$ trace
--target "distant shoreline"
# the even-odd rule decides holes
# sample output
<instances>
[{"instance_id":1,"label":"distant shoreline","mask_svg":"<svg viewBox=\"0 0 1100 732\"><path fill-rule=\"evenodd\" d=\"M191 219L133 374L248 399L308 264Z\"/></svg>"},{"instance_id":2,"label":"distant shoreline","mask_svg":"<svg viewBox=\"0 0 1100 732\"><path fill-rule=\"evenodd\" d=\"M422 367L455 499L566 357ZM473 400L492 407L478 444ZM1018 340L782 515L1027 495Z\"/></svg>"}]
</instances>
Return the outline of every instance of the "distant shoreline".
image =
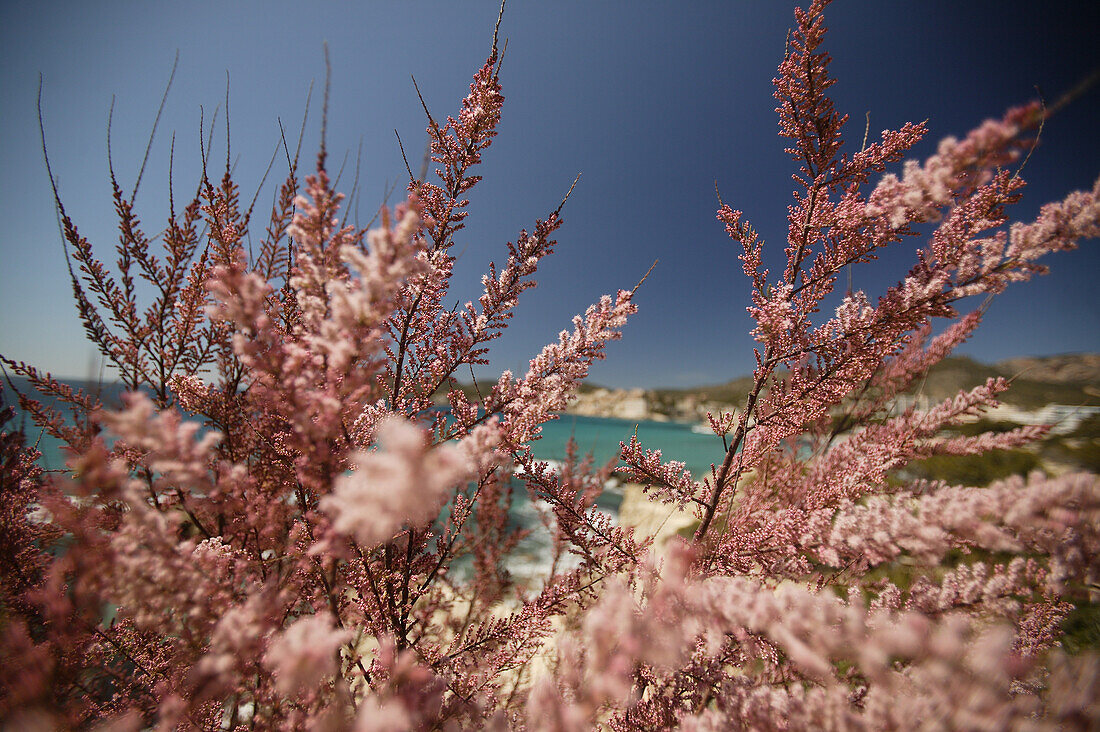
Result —
<instances>
[{"instance_id":1,"label":"distant shoreline","mask_svg":"<svg viewBox=\"0 0 1100 732\"><path fill-rule=\"evenodd\" d=\"M969 389L995 376L1012 380L1011 388L1001 396L1002 403L1024 410L1037 410L1049 404L1100 406L1100 354L1082 353L1037 357L1019 357L987 365L966 357L948 357L934 367L910 393L915 398L934 403L953 396L961 389ZM721 384L681 388L612 388L583 384L563 413L613 419L698 425L707 423L707 413L729 412L740 408L752 386L752 376L743 376ZM55 376L56 380L89 393L103 393L107 403L118 404L123 390L118 382ZM474 386L460 383L457 387L471 399L480 399ZM10 376L22 392L33 391L24 377ZM4 392L11 390L5 379ZM436 398L445 402L442 392Z\"/></svg>"}]
</instances>

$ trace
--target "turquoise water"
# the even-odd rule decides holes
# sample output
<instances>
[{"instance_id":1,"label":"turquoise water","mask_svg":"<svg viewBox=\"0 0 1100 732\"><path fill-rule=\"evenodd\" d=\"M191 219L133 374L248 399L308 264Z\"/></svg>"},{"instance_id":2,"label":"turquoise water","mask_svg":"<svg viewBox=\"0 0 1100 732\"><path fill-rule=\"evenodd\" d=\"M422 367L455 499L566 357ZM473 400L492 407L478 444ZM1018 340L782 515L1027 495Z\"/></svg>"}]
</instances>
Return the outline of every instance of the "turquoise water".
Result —
<instances>
[{"instance_id":1,"label":"turquoise water","mask_svg":"<svg viewBox=\"0 0 1100 732\"><path fill-rule=\"evenodd\" d=\"M15 411L15 420L3 426L3 431L24 430L25 444L31 447L36 447L41 453L38 463L44 470L61 470L66 468L65 463L69 455L63 449L63 442L47 434L34 424L30 417L25 415L16 406ZM5 399L5 404L9 403Z\"/></svg>"},{"instance_id":2,"label":"turquoise water","mask_svg":"<svg viewBox=\"0 0 1100 732\"><path fill-rule=\"evenodd\" d=\"M619 455L619 441L628 443L635 430L641 446L653 450L660 449L664 461L675 460L684 462L698 480L709 473L711 463L720 463L725 455L721 440L711 433L701 434L692 431L692 425L680 423L636 421L563 414L558 419L543 425L543 437L532 443L532 452L540 459L560 460L565 457L567 440L572 436L575 440L580 454L592 453L598 466Z\"/></svg>"},{"instance_id":3,"label":"turquoise water","mask_svg":"<svg viewBox=\"0 0 1100 732\"><path fill-rule=\"evenodd\" d=\"M565 458L567 442L571 436L576 440L579 458L591 452L598 467L619 455L619 442L628 442L635 431L641 444L647 449L661 449L664 461L677 460L685 463L698 480L709 474L711 463L720 463L724 455L721 441L712 434L698 434L691 431L692 425L678 423L642 422L564 414L560 418L544 425L542 437L532 443L532 452L538 459L560 461ZM39 463L46 469L64 469L65 458L59 441L43 433L28 420L23 424L28 444L38 443L38 449L43 453ZM15 426L20 425L20 414L17 410Z\"/></svg>"},{"instance_id":4,"label":"turquoise water","mask_svg":"<svg viewBox=\"0 0 1100 732\"><path fill-rule=\"evenodd\" d=\"M635 433L644 448L661 449L664 461L677 460L685 463L698 480L708 475L711 463L720 461L724 455L721 440L710 433L693 433L691 424L639 421L560 414L559 418L543 425L542 436L531 444L535 458L560 462L565 458L567 442L572 437L577 445L579 458L591 452L598 467L619 456L619 441L628 442ZM547 509L541 501L532 502L518 480L512 484L516 490L510 514L511 524L533 530L517 548L509 563L509 571L523 582L538 582L548 567L551 543L549 534L540 521L539 512ZM43 433L16 407L16 421L3 426L8 430L23 428L29 445L37 442L42 455L39 463L47 469L63 469L66 457L58 441ZM613 480L596 502L598 508L615 521L622 497L622 485ZM461 560L451 569L460 576L469 569ZM13 404L12 395L5 385L5 404Z\"/></svg>"},{"instance_id":5,"label":"turquoise water","mask_svg":"<svg viewBox=\"0 0 1100 732\"><path fill-rule=\"evenodd\" d=\"M721 461L724 455L721 440L709 432L701 434L692 431L692 424L640 421L561 414L558 418L543 425L541 438L531 444L534 455L539 459L561 461L566 456L566 446L570 436L576 440L579 457L591 452L598 467L619 455L619 441L628 442L635 432L644 448L662 450L664 461L675 460L684 462L698 480L710 473L710 465ZM28 444L37 443L42 456L40 463L47 469L63 469L66 457L62 451L60 442L45 434L20 412L8 384L4 384L4 403L15 407L16 415L15 421L6 425L5 429L24 429ZM23 384L17 384L24 393L32 392ZM105 395L117 399L117 394Z\"/></svg>"}]
</instances>

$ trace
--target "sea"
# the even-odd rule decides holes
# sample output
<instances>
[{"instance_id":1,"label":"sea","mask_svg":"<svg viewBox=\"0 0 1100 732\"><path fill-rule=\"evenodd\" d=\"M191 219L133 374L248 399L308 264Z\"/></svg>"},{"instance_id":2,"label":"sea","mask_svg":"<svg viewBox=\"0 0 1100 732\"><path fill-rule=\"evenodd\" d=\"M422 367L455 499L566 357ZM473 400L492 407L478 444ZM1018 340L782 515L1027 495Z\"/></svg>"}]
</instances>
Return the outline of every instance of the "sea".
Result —
<instances>
[{"instance_id":1,"label":"sea","mask_svg":"<svg viewBox=\"0 0 1100 732\"><path fill-rule=\"evenodd\" d=\"M532 454L538 459L548 461L552 467L560 465L566 456L568 442L572 438L576 444L578 458L590 454L596 466L601 466L618 457L621 442L627 442L635 435L644 448L661 450L663 459L683 462L698 480L709 474L712 463L720 463L724 455L723 442L706 427L689 423L644 421L563 414L543 425L540 438L531 443ZM509 564L509 571L523 584L536 586L548 566L551 541L543 519L548 513L546 505L537 499L532 500L518 483L509 519L512 525L530 529L531 533L517 548L514 558ZM4 404L14 406L16 419L3 426L3 430L23 429L28 444L35 445L42 454L39 465L48 470L64 470L66 457L59 441L44 433L21 411L9 384L4 383ZM620 479L612 477L595 505L616 522L625 487ZM102 396L105 402L116 401L119 389L113 385L106 388ZM16 386L24 393L34 393L24 384L16 380ZM455 570L461 574L465 568L460 564Z\"/></svg>"},{"instance_id":2,"label":"sea","mask_svg":"<svg viewBox=\"0 0 1100 732\"><path fill-rule=\"evenodd\" d=\"M628 442L634 434L643 446L650 449L661 449L666 460L676 460L684 463L694 473L702 475L708 473L712 462L720 462L724 454L721 441L704 425L673 422L644 421L585 416L562 413L542 426L542 436L530 444L537 459L559 462L565 459L569 438L575 440L579 456L592 455L596 465L602 465L619 455L620 442ZM3 427L6 432L14 428L24 430L28 444L35 444L42 453L41 463L44 468L55 470L64 469L65 458L58 441L39 430L19 408L12 385L22 393L31 395L50 406L50 400L39 397L23 378L15 377L3 383L3 402L15 410L15 419ZM122 388L119 384L92 385L74 380L66 382L72 386L98 395L105 404L118 404Z\"/></svg>"}]
</instances>

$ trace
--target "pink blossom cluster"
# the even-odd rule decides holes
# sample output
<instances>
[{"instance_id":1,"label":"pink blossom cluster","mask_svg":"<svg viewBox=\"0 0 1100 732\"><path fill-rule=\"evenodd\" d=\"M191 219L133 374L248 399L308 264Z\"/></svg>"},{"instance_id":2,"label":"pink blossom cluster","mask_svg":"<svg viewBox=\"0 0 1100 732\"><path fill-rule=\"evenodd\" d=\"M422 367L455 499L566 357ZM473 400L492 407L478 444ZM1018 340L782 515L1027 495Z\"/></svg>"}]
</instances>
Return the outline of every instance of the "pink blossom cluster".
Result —
<instances>
[{"instance_id":1,"label":"pink blossom cluster","mask_svg":"<svg viewBox=\"0 0 1100 732\"><path fill-rule=\"evenodd\" d=\"M352 473L336 479L331 493L320 499L319 508L332 517L333 530L354 536L361 546L370 547L389 540L406 521L418 524L430 522L438 513L455 487L469 477L472 469L457 446L442 444L430 450L425 435L416 427L392 418L379 426L375 434L379 447L377 452L361 452L351 455Z\"/></svg>"},{"instance_id":2,"label":"pink blossom cluster","mask_svg":"<svg viewBox=\"0 0 1100 732\"><path fill-rule=\"evenodd\" d=\"M425 108L434 182L409 174L408 196L369 230L345 225L322 145L315 171L301 182L295 156L260 235L240 201L229 159L219 182L205 169L193 201L172 214L159 240L143 234L129 195L112 186L120 230L118 267L103 265L58 201L78 315L129 391L119 410L10 358L2 361L44 396L19 402L39 427L66 444L70 457L64 474L44 474L20 432L0 432L0 724L11 729L217 730L1088 729L1100 725L1100 654L1061 648L1067 618L1096 602L1100 562L1100 479L1088 474L1019 476L980 488L909 479L902 470L916 459L1027 447L1048 433L1044 426L967 437L944 431L986 413L1010 384L996 378L923 410L898 400L980 325L982 307L959 318L956 304L1043 272L1037 258L1100 235L1100 185L1045 206L1031 223L1009 223L1025 181L1008 170L1048 112L1039 105L1021 107L889 173L928 128L910 123L853 153L844 151L846 118L832 105L822 0L799 12L774 86L781 131L798 166L783 271L763 267L763 244L743 213L722 204L718 212L751 284L757 367L743 409L709 417L725 458L704 477L633 437L615 462L599 467L571 446L560 470L534 457L530 444L562 409L637 308L634 289L602 297L530 360L528 371L462 390L457 379L482 364L555 245L565 201L502 248L503 265L489 264L478 296L451 308L455 235L464 225L476 168L497 132L503 101L497 39L456 115L439 124ZM691 534L664 542L621 525L595 504L619 462L661 511L692 509ZM850 290L825 307L843 271L915 240L918 224L937 224L903 280L877 296ZM512 574L531 526L516 525L513 507L530 501L552 539L549 570L534 583ZM150 303L140 301L135 276L158 283Z\"/></svg>"}]
</instances>

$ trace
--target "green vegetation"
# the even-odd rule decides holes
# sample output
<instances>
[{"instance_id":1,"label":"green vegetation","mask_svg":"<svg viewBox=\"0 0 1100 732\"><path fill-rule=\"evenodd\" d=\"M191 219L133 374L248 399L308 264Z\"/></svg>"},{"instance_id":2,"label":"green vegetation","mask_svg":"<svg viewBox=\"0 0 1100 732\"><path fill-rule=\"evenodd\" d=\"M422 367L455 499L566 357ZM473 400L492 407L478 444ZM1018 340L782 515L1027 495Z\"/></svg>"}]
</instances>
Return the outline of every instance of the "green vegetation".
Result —
<instances>
[{"instance_id":1,"label":"green vegetation","mask_svg":"<svg viewBox=\"0 0 1100 732\"><path fill-rule=\"evenodd\" d=\"M989 432L1000 434L1014 430L1022 426L1018 423L1010 421L999 421L984 419L980 419L976 421L964 423L950 427L946 431L955 434L965 436L977 436Z\"/></svg>"},{"instance_id":2,"label":"green vegetation","mask_svg":"<svg viewBox=\"0 0 1100 732\"><path fill-rule=\"evenodd\" d=\"M907 467L907 471L912 477L934 480L942 480L952 485L963 485L984 486L994 481L1003 479L1014 475L1025 475L1041 466L1040 456L1025 450L996 450L980 455L940 455L913 462Z\"/></svg>"},{"instance_id":3,"label":"green vegetation","mask_svg":"<svg viewBox=\"0 0 1100 732\"><path fill-rule=\"evenodd\" d=\"M1075 603L1074 609L1062 623L1064 634L1062 641L1062 645L1068 653L1077 654L1090 650L1100 649L1100 604L1085 601Z\"/></svg>"},{"instance_id":4,"label":"green vegetation","mask_svg":"<svg viewBox=\"0 0 1100 732\"><path fill-rule=\"evenodd\" d=\"M659 404L672 406L687 396L694 396L701 401L722 403L737 407L742 407L748 394L752 390L753 382L752 376L744 376L722 384L676 389L669 388L653 390L654 397Z\"/></svg>"},{"instance_id":5,"label":"green vegetation","mask_svg":"<svg viewBox=\"0 0 1100 732\"><path fill-rule=\"evenodd\" d=\"M935 401L953 396L959 389L968 389L983 383L989 378L1001 376L1011 380L1011 388L1000 397L1002 402L1024 409L1038 409L1052 403L1094 405L1100 403L1094 390L1089 389L1089 382L1059 382L1032 378L1002 367L986 365L965 357L949 357L933 367L912 392L919 391Z\"/></svg>"},{"instance_id":6,"label":"green vegetation","mask_svg":"<svg viewBox=\"0 0 1100 732\"><path fill-rule=\"evenodd\" d=\"M1100 473L1100 415L1094 415L1080 423L1071 434L1053 436L1044 441L1041 451L1044 457L1077 470Z\"/></svg>"}]
</instances>

